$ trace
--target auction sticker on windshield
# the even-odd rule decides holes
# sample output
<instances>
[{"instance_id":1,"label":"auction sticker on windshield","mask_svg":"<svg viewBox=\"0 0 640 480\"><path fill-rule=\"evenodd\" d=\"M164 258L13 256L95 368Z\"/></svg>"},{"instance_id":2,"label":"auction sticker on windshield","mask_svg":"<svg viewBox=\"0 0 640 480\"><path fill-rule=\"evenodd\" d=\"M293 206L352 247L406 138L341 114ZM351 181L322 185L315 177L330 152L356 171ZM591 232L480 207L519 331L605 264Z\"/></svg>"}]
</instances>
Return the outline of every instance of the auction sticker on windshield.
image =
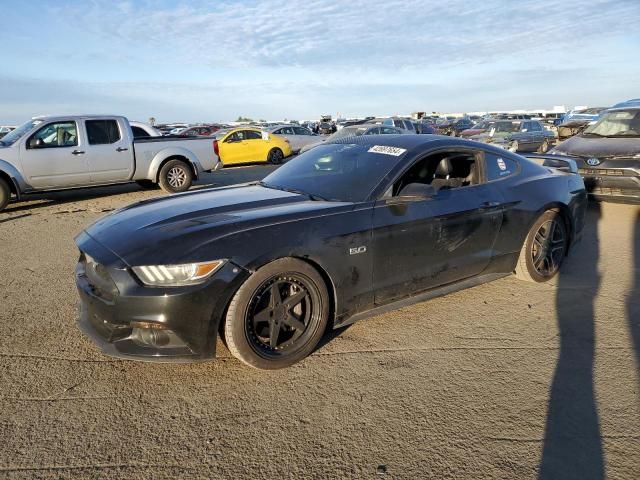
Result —
<instances>
[{"instance_id":1,"label":"auction sticker on windshield","mask_svg":"<svg viewBox=\"0 0 640 480\"><path fill-rule=\"evenodd\" d=\"M396 147L375 145L368 150L368 152L373 153L377 153L395 156L399 156L406 152L406 149Z\"/></svg>"}]
</instances>

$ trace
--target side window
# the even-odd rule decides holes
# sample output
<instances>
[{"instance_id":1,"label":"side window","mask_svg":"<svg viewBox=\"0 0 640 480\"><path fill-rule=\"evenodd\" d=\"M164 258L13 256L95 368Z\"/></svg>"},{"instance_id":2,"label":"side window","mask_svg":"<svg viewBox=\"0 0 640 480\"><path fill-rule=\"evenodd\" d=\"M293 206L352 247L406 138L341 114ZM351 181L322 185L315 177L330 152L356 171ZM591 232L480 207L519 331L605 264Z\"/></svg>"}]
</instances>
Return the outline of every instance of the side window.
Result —
<instances>
[{"instance_id":1,"label":"side window","mask_svg":"<svg viewBox=\"0 0 640 480\"><path fill-rule=\"evenodd\" d=\"M543 130L541 125L537 122L531 122L531 130L539 132Z\"/></svg>"},{"instance_id":2,"label":"side window","mask_svg":"<svg viewBox=\"0 0 640 480\"><path fill-rule=\"evenodd\" d=\"M373 127L375 128L371 128L364 133L366 135L375 135L379 133L380 133L380 127Z\"/></svg>"},{"instance_id":3,"label":"side window","mask_svg":"<svg viewBox=\"0 0 640 480\"><path fill-rule=\"evenodd\" d=\"M76 122L70 121L51 123L43 127L30 137L28 144L28 148L45 148L78 146L77 127Z\"/></svg>"},{"instance_id":4,"label":"side window","mask_svg":"<svg viewBox=\"0 0 640 480\"><path fill-rule=\"evenodd\" d=\"M298 135L307 135L307 136L311 135L311 131L310 133L306 128L300 127L294 127L295 133Z\"/></svg>"},{"instance_id":5,"label":"side window","mask_svg":"<svg viewBox=\"0 0 640 480\"><path fill-rule=\"evenodd\" d=\"M415 131L415 128L412 122L408 121L405 121L406 129L408 130Z\"/></svg>"},{"instance_id":6,"label":"side window","mask_svg":"<svg viewBox=\"0 0 640 480\"><path fill-rule=\"evenodd\" d=\"M393 122L394 126L400 128L404 128L404 126L402 120L393 120Z\"/></svg>"},{"instance_id":7,"label":"side window","mask_svg":"<svg viewBox=\"0 0 640 480\"><path fill-rule=\"evenodd\" d=\"M132 126L131 128L134 136L134 138L146 138L151 136L142 128L136 126Z\"/></svg>"},{"instance_id":8,"label":"side window","mask_svg":"<svg viewBox=\"0 0 640 480\"><path fill-rule=\"evenodd\" d=\"M445 151L430 155L416 162L397 180L388 194L399 196L407 185L414 183L430 184L438 190L459 188L480 184L478 169L476 165L476 156L473 152L451 151Z\"/></svg>"},{"instance_id":9,"label":"side window","mask_svg":"<svg viewBox=\"0 0 640 480\"><path fill-rule=\"evenodd\" d=\"M244 135L240 135L243 132L237 131L227 137L224 142L227 143L236 142L240 141L244 139Z\"/></svg>"},{"instance_id":10,"label":"side window","mask_svg":"<svg viewBox=\"0 0 640 480\"><path fill-rule=\"evenodd\" d=\"M87 120L85 123L88 139L90 145L109 144L115 143L121 139L119 128L116 120Z\"/></svg>"},{"instance_id":11,"label":"side window","mask_svg":"<svg viewBox=\"0 0 640 480\"><path fill-rule=\"evenodd\" d=\"M381 133L384 134L398 134L401 132L394 128L386 127L382 127L381 129Z\"/></svg>"},{"instance_id":12,"label":"side window","mask_svg":"<svg viewBox=\"0 0 640 480\"><path fill-rule=\"evenodd\" d=\"M485 164L485 169L488 182L489 181L496 180L511 175L517 171L518 167L517 162L505 156L496 155L495 153L484 152Z\"/></svg>"},{"instance_id":13,"label":"side window","mask_svg":"<svg viewBox=\"0 0 640 480\"><path fill-rule=\"evenodd\" d=\"M295 134L292 128L290 127L285 127L281 129L281 133L285 135L293 135Z\"/></svg>"},{"instance_id":14,"label":"side window","mask_svg":"<svg viewBox=\"0 0 640 480\"><path fill-rule=\"evenodd\" d=\"M530 131L530 126L529 122L523 122L521 126L521 132L526 132Z\"/></svg>"},{"instance_id":15,"label":"side window","mask_svg":"<svg viewBox=\"0 0 640 480\"><path fill-rule=\"evenodd\" d=\"M251 130L241 131L243 132L245 136L245 140L249 140L262 139L262 134L259 132Z\"/></svg>"}]
</instances>

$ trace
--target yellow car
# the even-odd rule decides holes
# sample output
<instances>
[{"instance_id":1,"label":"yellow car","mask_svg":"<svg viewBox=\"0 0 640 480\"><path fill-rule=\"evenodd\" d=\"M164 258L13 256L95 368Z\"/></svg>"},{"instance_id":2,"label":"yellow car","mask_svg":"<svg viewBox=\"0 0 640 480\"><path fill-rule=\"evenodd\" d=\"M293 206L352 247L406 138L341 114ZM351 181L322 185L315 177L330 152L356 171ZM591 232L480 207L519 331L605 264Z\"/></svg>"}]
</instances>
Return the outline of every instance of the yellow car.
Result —
<instances>
[{"instance_id":1,"label":"yellow car","mask_svg":"<svg viewBox=\"0 0 640 480\"><path fill-rule=\"evenodd\" d=\"M289 142L285 139L253 127L240 127L215 133L214 150L224 166L247 163L266 162L278 164L293 153Z\"/></svg>"}]
</instances>

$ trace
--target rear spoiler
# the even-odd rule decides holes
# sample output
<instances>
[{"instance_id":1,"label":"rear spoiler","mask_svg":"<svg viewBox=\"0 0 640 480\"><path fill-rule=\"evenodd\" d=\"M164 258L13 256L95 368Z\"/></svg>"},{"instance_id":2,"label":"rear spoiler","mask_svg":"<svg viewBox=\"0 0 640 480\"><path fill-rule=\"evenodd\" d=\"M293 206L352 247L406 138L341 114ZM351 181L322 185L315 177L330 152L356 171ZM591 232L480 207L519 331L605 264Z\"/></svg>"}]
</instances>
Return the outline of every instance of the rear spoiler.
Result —
<instances>
[{"instance_id":1,"label":"rear spoiler","mask_svg":"<svg viewBox=\"0 0 640 480\"><path fill-rule=\"evenodd\" d=\"M578 169L576 160L568 156L562 155L538 154L530 153L521 155L543 166L552 168L569 173L578 174Z\"/></svg>"}]
</instances>

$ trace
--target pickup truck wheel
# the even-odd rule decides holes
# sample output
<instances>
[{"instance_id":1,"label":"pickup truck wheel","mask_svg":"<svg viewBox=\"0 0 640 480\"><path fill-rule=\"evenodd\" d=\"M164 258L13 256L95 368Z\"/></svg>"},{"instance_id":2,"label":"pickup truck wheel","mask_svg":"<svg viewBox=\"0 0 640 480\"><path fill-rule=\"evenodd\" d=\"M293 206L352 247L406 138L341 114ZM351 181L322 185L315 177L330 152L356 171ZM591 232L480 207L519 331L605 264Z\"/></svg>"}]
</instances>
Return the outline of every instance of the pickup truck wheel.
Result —
<instances>
[{"instance_id":1,"label":"pickup truck wheel","mask_svg":"<svg viewBox=\"0 0 640 480\"><path fill-rule=\"evenodd\" d=\"M6 207L10 200L11 194L10 188L6 181L0 178L0 212Z\"/></svg>"},{"instance_id":2,"label":"pickup truck wheel","mask_svg":"<svg viewBox=\"0 0 640 480\"><path fill-rule=\"evenodd\" d=\"M284 155L282 151L278 148L273 148L271 151L270 149L267 159L269 163L276 165L281 164L284 158Z\"/></svg>"},{"instance_id":3,"label":"pickup truck wheel","mask_svg":"<svg viewBox=\"0 0 640 480\"><path fill-rule=\"evenodd\" d=\"M176 193L183 192L189 189L192 183L193 175L191 167L181 160L170 160L161 168L159 176L159 183L162 189L170 193Z\"/></svg>"},{"instance_id":4,"label":"pickup truck wheel","mask_svg":"<svg viewBox=\"0 0 640 480\"><path fill-rule=\"evenodd\" d=\"M158 186L157 185L156 183L150 180L137 180L136 183L143 189L154 189Z\"/></svg>"}]
</instances>

